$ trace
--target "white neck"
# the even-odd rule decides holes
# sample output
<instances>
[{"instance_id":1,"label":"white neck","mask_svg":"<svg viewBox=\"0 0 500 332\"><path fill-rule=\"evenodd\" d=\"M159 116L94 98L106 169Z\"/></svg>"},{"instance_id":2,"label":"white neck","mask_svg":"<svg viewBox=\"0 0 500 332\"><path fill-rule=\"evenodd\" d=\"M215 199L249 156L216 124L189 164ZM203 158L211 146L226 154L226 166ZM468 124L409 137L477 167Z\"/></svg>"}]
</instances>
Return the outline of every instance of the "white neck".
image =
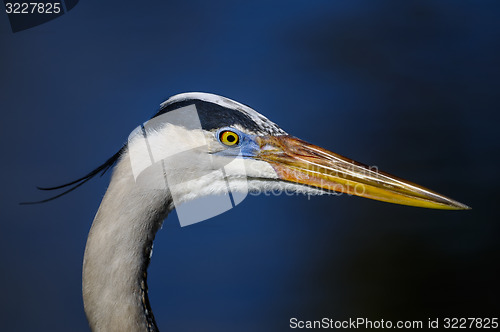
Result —
<instances>
[{"instance_id":1,"label":"white neck","mask_svg":"<svg viewBox=\"0 0 500 332\"><path fill-rule=\"evenodd\" d=\"M125 152L115 169L109 186L94 220L88 237L83 264L83 295L85 311L92 331L158 331L149 304L146 281L147 273L154 237L171 208L171 198L165 190L153 190L136 184L131 169L128 152Z\"/></svg>"}]
</instances>

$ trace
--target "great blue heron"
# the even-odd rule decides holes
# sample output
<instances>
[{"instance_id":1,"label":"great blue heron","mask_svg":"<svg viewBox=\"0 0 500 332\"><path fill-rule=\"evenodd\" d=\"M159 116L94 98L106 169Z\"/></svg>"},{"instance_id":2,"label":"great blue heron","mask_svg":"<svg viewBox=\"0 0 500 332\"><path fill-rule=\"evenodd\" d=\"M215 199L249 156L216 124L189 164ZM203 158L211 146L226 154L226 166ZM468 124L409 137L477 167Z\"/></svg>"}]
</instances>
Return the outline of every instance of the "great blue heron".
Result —
<instances>
[{"instance_id":1,"label":"great blue heron","mask_svg":"<svg viewBox=\"0 0 500 332\"><path fill-rule=\"evenodd\" d=\"M55 198L76 188L99 173L104 172L116 164L111 181L94 220L88 237L83 264L83 297L86 314L92 331L158 331L149 303L147 292L147 271L155 235L168 213L176 207L175 201L183 203L198 197L228 193L228 185L231 192L280 189L310 194L341 192L393 203L430 208L456 210L469 208L465 205L422 187L353 161L289 135L274 123L249 107L224 97L205 93L184 93L172 97L165 101L151 121L158 120L154 126L142 125L121 150L99 167L84 177L65 185L46 189L70 188ZM244 166L228 168L221 177L213 173L237 160ZM168 119L161 118L171 114L176 114Z\"/></svg>"}]
</instances>

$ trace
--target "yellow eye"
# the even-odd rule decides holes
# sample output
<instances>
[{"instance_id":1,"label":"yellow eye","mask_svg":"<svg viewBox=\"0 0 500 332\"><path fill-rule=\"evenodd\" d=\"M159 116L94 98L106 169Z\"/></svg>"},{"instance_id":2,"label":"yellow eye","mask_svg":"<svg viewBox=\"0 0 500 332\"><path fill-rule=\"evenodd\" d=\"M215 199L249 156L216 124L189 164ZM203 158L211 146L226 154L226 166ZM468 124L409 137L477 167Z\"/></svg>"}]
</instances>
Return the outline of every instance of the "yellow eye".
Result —
<instances>
[{"instance_id":1,"label":"yellow eye","mask_svg":"<svg viewBox=\"0 0 500 332\"><path fill-rule=\"evenodd\" d=\"M228 146L233 146L238 144L239 142L239 136L234 132L226 130L227 131L223 131L219 134L219 138L222 143Z\"/></svg>"}]
</instances>

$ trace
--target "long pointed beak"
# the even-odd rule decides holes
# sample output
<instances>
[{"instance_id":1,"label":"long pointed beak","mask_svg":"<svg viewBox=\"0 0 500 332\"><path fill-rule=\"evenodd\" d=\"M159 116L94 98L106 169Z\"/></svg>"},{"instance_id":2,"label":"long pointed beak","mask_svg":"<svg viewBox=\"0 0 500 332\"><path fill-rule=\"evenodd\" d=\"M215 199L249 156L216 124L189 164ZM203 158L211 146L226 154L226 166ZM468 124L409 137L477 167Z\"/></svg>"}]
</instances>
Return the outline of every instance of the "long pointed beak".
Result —
<instances>
[{"instance_id":1,"label":"long pointed beak","mask_svg":"<svg viewBox=\"0 0 500 332\"><path fill-rule=\"evenodd\" d=\"M267 136L256 139L260 147L260 152L255 158L268 162L274 169L278 175L279 179L329 191L339 192L391 203L437 209L460 210L471 208L465 205L421 186L380 171L376 168L367 166L291 136Z\"/></svg>"}]
</instances>

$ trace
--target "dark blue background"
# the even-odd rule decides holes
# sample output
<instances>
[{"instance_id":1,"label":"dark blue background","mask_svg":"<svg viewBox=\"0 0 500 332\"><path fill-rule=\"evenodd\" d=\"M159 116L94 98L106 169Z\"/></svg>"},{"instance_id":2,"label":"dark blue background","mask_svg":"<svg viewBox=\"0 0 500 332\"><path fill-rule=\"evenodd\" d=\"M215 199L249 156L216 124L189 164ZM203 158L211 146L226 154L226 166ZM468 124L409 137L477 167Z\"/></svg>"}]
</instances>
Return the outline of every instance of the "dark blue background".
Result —
<instances>
[{"instance_id":1,"label":"dark blue background","mask_svg":"<svg viewBox=\"0 0 500 332\"><path fill-rule=\"evenodd\" d=\"M431 188L474 207L472 211L436 211L394 205L350 197L249 197L239 207L208 221L181 229L174 214L167 219L157 238L149 274L150 298L160 329L178 331L287 331L290 317L305 319L364 317L374 320L426 319L437 317L498 317L499 310L499 165L498 112L500 105L500 2L494 1L290 1L272 2L190 1L166 2L82 1L70 12L53 21L13 35L6 15L0 15L0 103L2 126L0 133L1 168L0 213L1 296L0 327L6 331L87 331L81 296L81 265L87 233L110 177L93 180L68 196L44 205L18 206L19 201L47 198L46 193L35 191L34 185L56 185L82 175L108 158L125 142L131 130L151 116L168 96L187 91L214 92L250 105L298 137Z\"/></svg>"}]
</instances>

